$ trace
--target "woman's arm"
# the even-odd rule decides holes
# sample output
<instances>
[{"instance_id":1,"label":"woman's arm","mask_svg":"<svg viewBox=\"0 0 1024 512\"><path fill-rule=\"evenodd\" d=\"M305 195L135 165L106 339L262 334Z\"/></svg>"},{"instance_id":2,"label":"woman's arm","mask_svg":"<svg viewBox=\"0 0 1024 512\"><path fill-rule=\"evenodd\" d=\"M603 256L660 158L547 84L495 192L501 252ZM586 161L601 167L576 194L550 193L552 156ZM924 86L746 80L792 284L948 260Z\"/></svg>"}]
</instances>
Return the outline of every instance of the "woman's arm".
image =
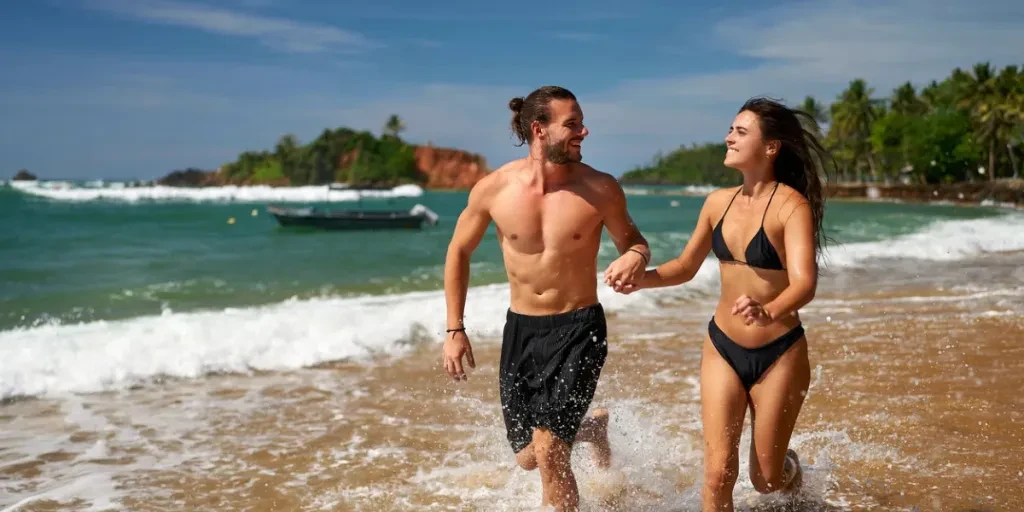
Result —
<instances>
[{"instance_id":1,"label":"woman's arm","mask_svg":"<svg viewBox=\"0 0 1024 512\"><path fill-rule=\"evenodd\" d=\"M707 196L690 239L679 256L668 261L646 272L644 277L639 283L635 283L636 289L667 287L680 285L691 280L695 275L710 252L711 244L712 224L709 212L709 204L714 202L718 191Z\"/></svg>"},{"instance_id":2,"label":"woman's arm","mask_svg":"<svg viewBox=\"0 0 1024 512\"><path fill-rule=\"evenodd\" d=\"M773 300L763 306L764 313L773 321L793 314L813 299L816 291L817 279L817 264L815 256L815 236L810 206L804 199L796 204L788 219L784 224L784 243L786 255L786 266L790 285Z\"/></svg>"}]
</instances>

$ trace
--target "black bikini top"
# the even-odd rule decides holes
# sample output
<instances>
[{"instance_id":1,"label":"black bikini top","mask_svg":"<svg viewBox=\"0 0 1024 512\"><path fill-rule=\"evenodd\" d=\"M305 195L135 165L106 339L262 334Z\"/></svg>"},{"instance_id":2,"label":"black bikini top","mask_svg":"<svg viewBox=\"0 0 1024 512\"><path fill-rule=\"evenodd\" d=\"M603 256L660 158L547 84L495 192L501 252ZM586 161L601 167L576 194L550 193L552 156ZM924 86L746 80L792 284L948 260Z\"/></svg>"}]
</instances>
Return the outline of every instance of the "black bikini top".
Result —
<instances>
[{"instance_id":1,"label":"black bikini top","mask_svg":"<svg viewBox=\"0 0 1024 512\"><path fill-rule=\"evenodd\" d=\"M742 187L737 190L718 223L712 232L712 249L717 258L721 261L742 263L752 267L773 270L785 270L779 256L764 230L764 219L772 199L778 187L777 182L762 217L761 227L747 246L745 252L745 261L739 261L735 259L725 242L722 233L722 226L725 216Z\"/></svg>"}]
</instances>

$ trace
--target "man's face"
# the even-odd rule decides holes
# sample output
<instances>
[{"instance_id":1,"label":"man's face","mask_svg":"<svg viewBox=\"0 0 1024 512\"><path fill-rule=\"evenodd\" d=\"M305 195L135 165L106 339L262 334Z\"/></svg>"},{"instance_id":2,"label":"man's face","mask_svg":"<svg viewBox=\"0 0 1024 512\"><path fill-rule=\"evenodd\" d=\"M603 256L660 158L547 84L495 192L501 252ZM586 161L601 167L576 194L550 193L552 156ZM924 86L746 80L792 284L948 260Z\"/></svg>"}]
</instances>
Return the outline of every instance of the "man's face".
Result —
<instances>
[{"instance_id":1,"label":"man's face","mask_svg":"<svg viewBox=\"0 0 1024 512\"><path fill-rule=\"evenodd\" d=\"M557 99L551 101L549 105L551 121L546 128L547 136L544 142L544 151L546 159L552 163L563 164L582 161L581 144L583 140L589 133L583 122L583 113L578 103L573 100L563 100Z\"/></svg>"}]
</instances>

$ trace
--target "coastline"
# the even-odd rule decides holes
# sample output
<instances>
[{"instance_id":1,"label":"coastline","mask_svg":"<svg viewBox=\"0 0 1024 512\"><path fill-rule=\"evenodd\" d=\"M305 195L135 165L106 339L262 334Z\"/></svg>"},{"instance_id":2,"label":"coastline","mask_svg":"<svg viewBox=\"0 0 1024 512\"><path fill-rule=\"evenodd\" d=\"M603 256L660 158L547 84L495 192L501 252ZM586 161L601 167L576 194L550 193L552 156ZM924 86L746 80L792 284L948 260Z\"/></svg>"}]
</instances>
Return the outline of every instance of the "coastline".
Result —
<instances>
[{"instance_id":1,"label":"coastline","mask_svg":"<svg viewBox=\"0 0 1024 512\"><path fill-rule=\"evenodd\" d=\"M995 206L1013 208L1024 208L1024 179L1000 179L995 181L963 182L944 184L836 184L826 187L826 198L831 199L842 199L871 202L885 201L890 202L940 203L962 206Z\"/></svg>"},{"instance_id":2,"label":"coastline","mask_svg":"<svg viewBox=\"0 0 1024 512\"><path fill-rule=\"evenodd\" d=\"M825 194L827 200L873 203L880 202L897 203L949 204L959 206L972 206L997 207L1019 209L1024 208L1024 179L1015 179L1005 178L993 181L963 182L944 184L908 184L842 183L826 185ZM707 186L687 184L660 184L636 183L628 182L620 182L624 188L642 190L648 195L681 196L699 197L707 194Z\"/></svg>"}]
</instances>

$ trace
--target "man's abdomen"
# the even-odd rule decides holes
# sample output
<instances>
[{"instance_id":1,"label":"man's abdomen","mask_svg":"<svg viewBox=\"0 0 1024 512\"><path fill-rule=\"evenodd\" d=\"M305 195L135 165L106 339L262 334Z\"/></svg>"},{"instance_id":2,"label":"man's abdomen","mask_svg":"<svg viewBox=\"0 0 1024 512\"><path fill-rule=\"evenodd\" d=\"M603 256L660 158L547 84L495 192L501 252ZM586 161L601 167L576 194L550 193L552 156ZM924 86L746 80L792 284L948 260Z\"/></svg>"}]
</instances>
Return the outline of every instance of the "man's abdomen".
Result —
<instances>
[{"instance_id":1,"label":"man's abdomen","mask_svg":"<svg viewBox=\"0 0 1024 512\"><path fill-rule=\"evenodd\" d=\"M554 254L546 252L535 255L506 255L505 262L510 284L511 309L515 312L527 315L550 315L574 310L597 303L597 283L596 254L590 255L581 251L574 254Z\"/></svg>"}]
</instances>

